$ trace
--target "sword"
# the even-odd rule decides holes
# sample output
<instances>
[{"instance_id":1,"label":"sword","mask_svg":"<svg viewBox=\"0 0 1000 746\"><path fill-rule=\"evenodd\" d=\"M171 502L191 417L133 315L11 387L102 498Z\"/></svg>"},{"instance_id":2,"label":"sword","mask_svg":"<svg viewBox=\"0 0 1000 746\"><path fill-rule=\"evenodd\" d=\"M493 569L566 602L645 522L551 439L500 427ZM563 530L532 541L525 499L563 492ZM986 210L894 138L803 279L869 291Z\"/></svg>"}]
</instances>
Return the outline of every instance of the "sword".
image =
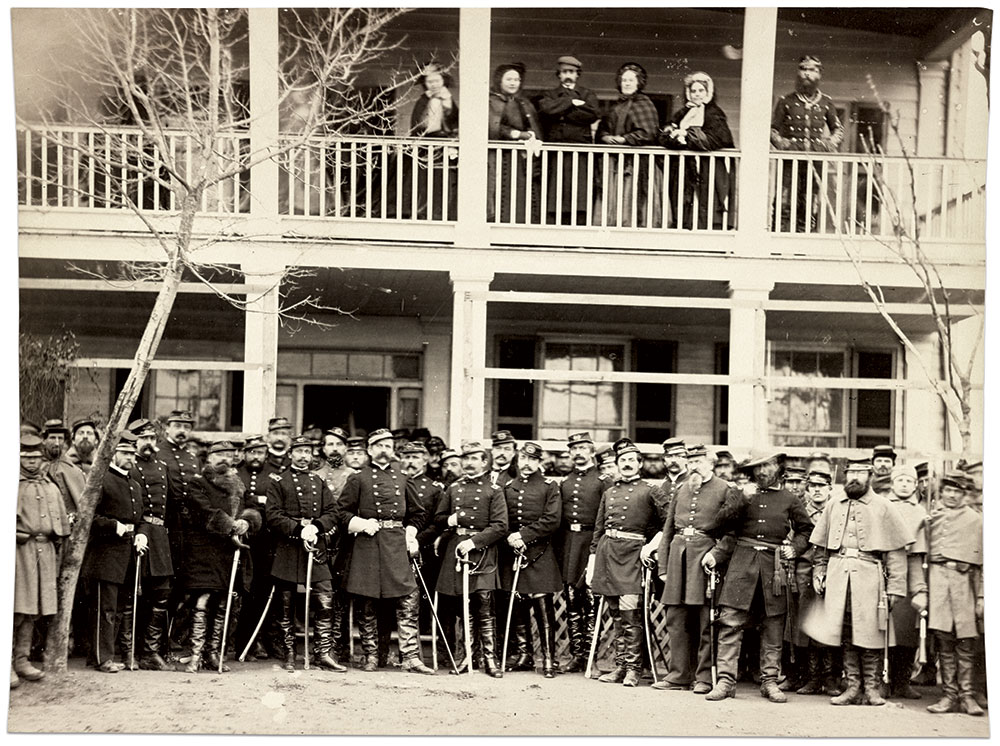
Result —
<instances>
[{"instance_id":1,"label":"sword","mask_svg":"<svg viewBox=\"0 0 1000 746\"><path fill-rule=\"evenodd\" d=\"M590 678L596 652L603 616L605 601L604 595L599 600L587 664L585 672L585 678Z\"/></svg>"},{"instance_id":2,"label":"sword","mask_svg":"<svg viewBox=\"0 0 1000 746\"><path fill-rule=\"evenodd\" d=\"M314 559L315 547L307 543L304 543L307 553L307 563L305 585L305 604L304 627L304 670L310 670L309 661L310 657L309 650L309 605L311 592L312 572L312 568Z\"/></svg>"},{"instance_id":3,"label":"sword","mask_svg":"<svg viewBox=\"0 0 1000 746\"><path fill-rule=\"evenodd\" d=\"M464 644L469 675L473 673L471 632L470 599L469 560L460 556L456 550L457 561L456 570L461 569L462 573L463 595L463 618Z\"/></svg>"},{"instance_id":4,"label":"sword","mask_svg":"<svg viewBox=\"0 0 1000 746\"><path fill-rule=\"evenodd\" d=\"M651 595L650 591L651 577L651 569L644 565L642 574L643 592L643 620L647 651L649 656L650 666L653 681L654 685L658 680L652 644L652 640L650 620L650 609Z\"/></svg>"},{"instance_id":5,"label":"sword","mask_svg":"<svg viewBox=\"0 0 1000 746\"><path fill-rule=\"evenodd\" d=\"M446 638L444 634L444 630L436 611L437 603L437 593L435 592L434 597L434 601L431 607L431 612L436 626L433 628L432 633L434 664L435 672L437 668L436 645L436 638L437 630L440 629L445 648L453 668L454 673L458 674L458 667ZM431 596L418 564L414 558L411 562L415 573L429 601Z\"/></svg>"},{"instance_id":6,"label":"sword","mask_svg":"<svg viewBox=\"0 0 1000 746\"><path fill-rule=\"evenodd\" d=\"M232 604L232 600L236 576L238 571L240 552L239 544L235 550L231 570L225 609L223 631L218 653L219 662L218 669L218 673L223 673L224 661L226 646L226 641ZM238 542L238 538L234 536L234 540Z\"/></svg>"},{"instance_id":7,"label":"sword","mask_svg":"<svg viewBox=\"0 0 1000 746\"><path fill-rule=\"evenodd\" d=\"M522 568L525 558L525 554L523 550L515 550L515 557L513 566L514 572L514 576L510 593L510 598L508 606L508 612L505 625L502 658L500 663L501 669L501 673L505 673L505 664L507 657L510 627L516 596L516 590L520 572Z\"/></svg>"},{"instance_id":8,"label":"sword","mask_svg":"<svg viewBox=\"0 0 1000 746\"><path fill-rule=\"evenodd\" d=\"M131 628L130 659L129 670L136 671L135 658L134 654L135 648L137 617L138 609L139 583L142 554L137 552L134 585L132 601L133 608Z\"/></svg>"},{"instance_id":9,"label":"sword","mask_svg":"<svg viewBox=\"0 0 1000 746\"><path fill-rule=\"evenodd\" d=\"M432 664L432 667L435 672L438 670L437 651L437 639L438 629L436 625L431 628L431 632ZM431 605L432 611L435 616L437 615L438 601L438 593L436 590L432 599L427 598Z\"/></svg>"},{"instance_id":10,"label":"sword","mask_svg":"<svg viewBox=\"0 0 1000 746\"><path fill-rule=\"evenodd\" d=\"M709 597L710 611L710 620L709 624L710 640L711 674L713 689L717 684L717 664L715 634L715 628L717 611L715 598L718 580L718 572L715 569L709 570L709 579L705 594Z\"/></svg>"},{"instance_id":11,"label":"sword","mask_svg":"<svg viewBox=\"0 0 1000 746\"><path fill-rule=\"evenodd\" d=\"M240 655L238 659L240 662L244 662L246 657L262 627L267 616L273 597L276 588L272 585L261 616L245 648Z\"/></svg>"}]
</instances>

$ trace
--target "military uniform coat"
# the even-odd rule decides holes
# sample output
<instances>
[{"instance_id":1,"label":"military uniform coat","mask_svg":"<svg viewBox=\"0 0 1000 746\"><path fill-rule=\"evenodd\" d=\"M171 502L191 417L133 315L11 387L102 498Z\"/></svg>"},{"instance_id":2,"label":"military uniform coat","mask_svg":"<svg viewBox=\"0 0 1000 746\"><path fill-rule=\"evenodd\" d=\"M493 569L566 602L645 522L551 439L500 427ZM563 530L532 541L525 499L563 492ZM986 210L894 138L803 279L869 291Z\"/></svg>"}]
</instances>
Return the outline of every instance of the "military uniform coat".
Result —
<instances>
[{"instance_id":1,"label":"military uniform coat","mask_svg":"<svg viewBox=\"0 0 1000 746\"><path fill-rule=\"evenodd\" d=\"M975 615L975 601L983 596L982 564L983 560L983 515L967 505L953 509L941 508L930 515L928 538L929 588L928 629L954 633L959 639L977 637L978 631Z\"/></svg>"},{"instance_id":2,"label":"military uniform coat","mask_svg":"<svg viewBox=\"0 0 1000 746\"><path fill-rule=\"evenodd\" d=\"M117 536L116 523L138 525L141 520L143 506L141 488L124 472L110 464L104 477L101 497L96 507L81 571L82 576L90 579L122 584L126 580L134 555L132 534Z\"/></svg>"},{"instance_id":3,"label":"military uniform coat","mask_svg":"<svg viewBox=\"0 0 1000 746\"><path fill-rule=\"evenodd\" d=\"M227 591L236 547L232 539L233 522L239 518L248 522L251 534L260 529L262 522L260 513L243 488L242 481L233 468L222 475L210 478L208 471L192 480L189 486L189 512L184 556L181 563L184 586L190 590ZM247 589L252 573L252 559L249 552L241 549L240 570L237 574L236 589Z\"/></svg>"},{"instance_id":4,"label":"military uniform coat","mask_svg":"<svg viewBox=\"0 0 1000 746\"><path fill-rule=\"evenodd\" d=\"M855 500L845 496L829 500L812 533L809 541L821 549L814 555L814 573L826 571L826 589L820 602L813 605L802 620L802 629L811 638L825 645L837 646L841 644L843 624L849 596L850 602L852 644L869 650L884 647L888 611L886 593L900 597L906 596L906 545L913 540L898 513L888 500L869 491ZM880 561L838 554L842 548L849 550L859 550L877 557ZM894 636L890 626L889 644L894 644ZM887 582L883 582L883 566L888 577Z\"/></svg>"},{"instance_id":5,"label":"military uniform coat","mask_svg":"<svg viewBox=\"0 0 1000 746\"><path fill-rule=\"evenodd\" d=\"M55 614L58 609L57 585L58 557L55 541L70 534L70 527L63 499L56 485L43 471L31 476L21 470L18 490L16 528L17 534L14 573L14 613L45 616Z\"/></svg>"},{"instance_id":6,"label":"military uniform coat","mask_svg":"<svg viewBox=\"0 0 1000 746\"><path fill-rule=\"evenodd\" d=\"M142 498L142 519L136 529L136 533L146 535L148 543L147 550L142 561L142 577L168 577L174 574L168 530L166 526L167 512L167 466L154 455L148 461L138 456L129 477L140 487Z\"/></svg>"},{"instance_id":7,"label":"military uniform coat","mask_svg":"<svg viewBox=\"0 0 1000 746\"><path fill-rule=\"evenodd\" d=\"M438 511L434 519L442 534L440 554L442 561L436 588L440 594L462 596L462 568L456 569L456 547L464 540L471 539L476 548L467 556L473 563L470 567L470 591L493 590L499 587L497 570L498 558L497 542L505 539L508 533L507 509L502 490L491 486L489 472L473 477L463 476L449 486L444 498L439 502ZM458 528L464 529L464 534L447 525L449 515L458 513Z\"/></svg>"},{"instance_id":8,"label":"military uniform coat","mask_svg":"<svg viewBox=\"0 0 1000 746\"><path fill-rule=\"evenodd\" d=\"M919 616L909 601L916 592L928 590L923 568L923 560L927 551L926 528L925 524L928 518L926 510L917 500L916 495L907 500L901 500L890 494L888 498L901 517L909 533L914 536L914 541L907 545L907 601L894 604L891 612L897 645L914 648L919 645Z\"/></svg>"},{"instance_id":9,"label":"military uniform coat","mask_svg":"<svg viewBox=\"0 0 1000 746\"><path fill-rule=\"evenodd\" d=\"M564 583L581 588L585 582L585 573L598 510L604 490L611 486L612 480L605 475L600 474L598 467L594 465L584 471L575 470L560 483L560 490L562 510L562 521L554 540L554 544Z\"/></svg>"},{"instance_id":10,"label":"military uniform coat","mask_svg":"<svg viewBox=\"0 0 1000 746\"><path fill-rule=\"evenodd\" d=\"M418 508L418 514L413 517L414 522L410 525L415 525L418 530L417 539L422 547L433 542L438 532L433 520L445 491L444 485L424 473L410 479L409 486L413 493L413 497Z\"/></svg>"},{"instance_id":11,"label":"military uniform coat","mask_svg":"<svg viewBox=\"0 0 1000 746\"><path fill-rule=\"evenodd\" d=\"M521 569L516 590L518 594L546 594L558 592L562 587L562 580L552 541L560 522L561 512L561 499L559 489L555 481L545 478L540 470L525 480L520 476L509 484L504 491L508 514L508 535L519 531L525 544L526 565ZM501 572L501 587L509 592L513 585L515 552L505 540L500 542Z\"/></svg>"},{"instance_id":12,"label":"military uniform coat","mask_svg":"<svg viewBox=\"0 0 1000 746\"><path fill-rule=\"evenodd\" d=\"M269 455L259 469L253 471L245 462L237 468L237 472L244 484L249 502L254 505L263 517L265 513L268 487L272 482L271 474L281 475L288 468L284 462ZM265 517L265 523L260 531L244 539L251 547L250 551L253 559L253 572L263 578L269 576L274 553L274 538L267 526Z\"/></svg>"},{"instance_id":13,"label":"military uniform coat","mask_svg":"<svg viewBox=\"0 0 1000 746\"><path fill-rule=\"evenodd\" d=\"M690 475L691 471L684 471L675 479L671 479L669 475L662 481L661 488L668 502L673 501L681 488L688 479Z\"/></svg>"},{"instance_id":14,"label":"military uniform coat","mask_svg":"<svg viewBox=\"0 0 1000 746\"><path fill-rule=\"evenodd\" d=\"M317 524L319 533L317 544L319 550L327 549L328 539L327 534L336 531L337 515L336 503L331 492L322 479L312 472L291 468L284 472L270 474L265 510L266 524L273 533L275 540L275 551L270 574L278 580L295 583L305 583L308 556L301 539L301 530L306 523ZM314 562L312 570L312 581L317 582L332 579L328 563Z\"/></svg>"},{"instance_id":15,"label":"military uniform coat","mask_svg":"<svg viewBox=\"0 0 1000 746\"><path fill-rule=\"evenodd\" d=\"M665 577L661 602L668 605L691 605L700 606L706 603L707 575L701 565L701 558L715 546L720 535L719 514L728 493L734 488L721 478L713 476L695 489L692 479L685 480L674 499L669 502L657 555L660 575Z\"/></svg>"},{"instance_id":16,"label":"military uniform coat","mask_svg":"<svg viewBox=\"0 0 1000 746\"><path fill-rule=\"evenodd\" d=\"M718 604L749 611L758 585L761 586L766 617L783 614L787 612L786 589L774 588L775 548L791 533L790 543L797 555L805 551L812 524L801 501L793 493L773 485L747 498L741 491L733 490L723 506L721 520L732 525L732 531L712 550L717 562L729 562L719 597Z\"/></svg>"},{"instance_id":17,"label":"military uniform coat","mask_svg":"<svg viewBox=\"0 0 1000 746\"><path fill-rule=\"evenodd\" d=\"M666 516L667 497L659 487L636 478L631 480L619 479L604 492L598 511L590 552L595 555L595 568L591 588L596 595L617 596L642 593L641 581L640 552L646 541L650 540L662 526ZM643 535L644 539L615 538L606 533L612 529Z\"/></svg>"},{"instance_id":18,"label":"military uniform coat","mask_svg":"<svg viewBox=\"0 0 1000 746\"><path fill-rule=\"evenodd\" d=\"M320 467L314 470L315 472L327 485L335 499L339 497L349 476L355 471L343 464L336 468L332 466L325 460Z\"/></svg>"},{"instance_id":19,"label":"military uniform coat","mask_svg":"<svg viewBox=\"0 0 1000 746\"><path fill-rule=\"evenodd\" d=\"M345 589L350 593L371 598L397 598L408 595L417 589L406 546L405 526L418 524L424 519L415 503L413 491L408 489L408 479L398 468L390 464L383 468L373 464L349 476L337 502L337 519L350 553L347 568ZM382 527L372 536L362 533L347 535L350 520L356 516L360 518L402 522L400 527Z\"/></svg>"},{"instance_id":20,"label":"military uniform coat","mask_svg":"<svg viewBox=\"0 0 1000 746\"><path fill-rule=\"evenodd\" d=\"M171 548L173 558L185 557L184 545L188 512L188 500L191 481L200 475L200 465L197 459L184 448L164 438L157 442L159 459L166 465L168 482L168 505L167 514Z\"/></svg>"}]
</instances>

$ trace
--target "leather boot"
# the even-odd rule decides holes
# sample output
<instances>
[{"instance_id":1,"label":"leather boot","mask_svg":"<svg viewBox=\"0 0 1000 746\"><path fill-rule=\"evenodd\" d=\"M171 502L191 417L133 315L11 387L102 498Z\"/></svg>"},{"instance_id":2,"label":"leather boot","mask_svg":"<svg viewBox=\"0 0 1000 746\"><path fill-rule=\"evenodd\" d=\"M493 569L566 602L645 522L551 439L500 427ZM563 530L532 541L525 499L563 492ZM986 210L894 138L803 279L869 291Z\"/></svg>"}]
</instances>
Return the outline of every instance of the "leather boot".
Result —
<instances>
[{"instance_id":1,"label":"leather boot","mask_svg":"<svg viewBox=\"0 0 1000 746\"><path fill-rule=\"evenodd\" d=\"M840 671L839 666L835 666L835 660L840 658L836 655L840 650L830 647L822 647L818 649L820 665L820 673L823 683L823 693L831 697L839 696L842 690L839 684L840 678Z\"/></svg>"},{"instance_id":2,"label":"leather boot","mask_svg":"<svg viewBox=\"0 0 1000 746\"><path fill-rule=\"evenodd\" d=\"M373 672L377 670L379 661L378 655L379 637L377 609L374 599L357 597L355 605L355 614L357 618L360 639L364 662L362 666L362 672Z\"/></svg>"},{"instance_id":3,"label":"leather boot","mask_svg":"<svg viewBox=\"0 0 1000 746\"><path fill-rule=\"evenodd\" d=\"M139 662L140 669L150 670L167 671L173 670L172 666L165 661L159 652L163 643L167 628L167 608L164 601L163 605L154 605L150 611L150 616L144 637L142 650L143 654Z\"/></svg>"},{"instance_id":4,"label":"leather boot","mask_svg":"<svg viewBox=\"0 0 1000 746\"><path fill-rule=\"evenodd\" d=\"M284 589L280 593L280 606L278 616L278 625L280 632L280 638L281 654L285 661L283 668L288 671L295 671L295 649L294 608L295 594L293 590Z\"/></svg>"},{"instance_id":5,"label":"leather boot","mask_svg":"<svg viewBox=\"0 0 1000 746\"><path fill-rule=\"evenodd\" d=\"M774 703L783 703L787 702L787 697L774 679L766 678L762 680L760 688L761 696Z\"/></svg>"},{"instance_id":6,"label":"leather boot","mask_svg":"<svg viewBox=\"0 0 1000 746\"><path fill-rule=\"evenodd\" d=\"M859 650L852 645L845 645L843 649L843 659L847 688L839 695L831 698L831 704L840 706L845 705L860 704L862 700L862 684L861 661Z\"/></svg>"},{"instance_id":7,"label":"leather boot","mask_svg":"<svg viewBox=\"0 0 1000 746\"><path fill-rule=\"evenodd\" d=\"M199 597L191 617L189 640L191 651L191 657L185 668L186 673L196 673L201 669L202 655L205 645L208 631L207 608L207 596L204 601Z\"/></svg>"},{"instance_id":8,"label":"leather boot","mask_svg":"<svg viewBox=\"0 0 1000 746\"><path fill-rule=\"evenodd\" d=\"M712 689L704 698L708 701L720 701L729 698L735 698L736 694L735 687L735 682L725 679L720 678Z\"/></svg>"},{"instance_id":9,"label":"leather boot","mask_svg":"<svg viewBox=\"0 0 1000 746\"><path fill-rule=\"evenodd\" d=\"M533 600L534 611L539 633L542 662L542 673L545 678L555 678L554 658L555 644L555 617L552 595L546 595Z\"/></svg>"},{"instance_id":10,"label":"leather boot","mask_svg":"<svg viewBox=\"0 0 1000 746\"><path fill-rule=\"evenodd\" d=\"M895 699L920 699L922 695L913 688L910 681L916 649L911 647L901 646L893 646L889 651L891 696Z\"/></svg>"},{"instance_id":11,"label":"leather boot","mask_svg":"<svg viewBox=\"0 0 1000 746\"><path fill-rule=\"evenodd\" d=\"M863 649L861 653L862 674L866 705L881 706L886 704L881 692L882 682L883 653L879 650Z\"/></svg>"},{"instance_id":12,"label":"leather boot","mask_svg":"<svg viewBox=\"0 0 1000 746\"><path fill-rule=\"evenodd\" d=\"M473 594L477 601L475 605L476 611L476 624L483 656L483 667L486 673L495 678L502 678L503 674L496 661L496 628L492 602L492 593L488 591L477 591Z\"/></svg>"},{"instance_id":13,"label":"leather boot","mask_svg":"<svg viewBox=\"0 0 1000 746\"><path fill-rule=\"evenodd\" d=\"M317 666L329 670L342 673L347 671L346 667L339 664L332 655L333 646L332 639L332 623L334 600L332 592L321 592L316 594L317 607L314 614L315 624L315 640L313 648L313 652Z\"/></svg>"},{"instance_id":14,"label":"leather boot","mask_svg":"<svg viewBox=\"0 0 1000 746\"><path fill-rule=\"evenodd\" d=\"M125 605L121 615L116 642L116 647L124 666L124 670L138 670L138 661L140 657L140 652L137 648L133 653L132 644L132 635L133 603L130 599Z\"/></svg>"},{"instance_id":15,"label":"leather boot","mask_svg":"<svg viewBox=\"0 0 1000 746\"><path fill-rule=\"evenodd\" d=\"M823 685L821 679L821 650L815 647L809 647L807 650L807 659L806 663L807 675L807 680L803 686L796 690L796 694L803 695L811 695L818 694L823 692Z\"/></svg>"},{"instance_id":16,"label":"leather boot","mask_svg":"<svg viewBox=\"0 0 1000 746\"><path fill-rule=\"evenodd\" d=\"M643 633L641 609L621 611L625 643L624 653L626 674L622 682L625 687L637 687L642 667Z\"/></svg>"},{"instance_id":17,"label":"leather boot","mask_svg":"<svg viewBox=\"0 0 1000 746\"><path fill-rule=\"evenodd\" d=\"M975 656L974 643L974 638L964 638L958 640L956 644L956 653L957 675L959 707L962 712L974 716L981 716L985 713L974 697L973 674Z\"/></svg>"},{"instance_id":18,"label":"leather boot","mask_svg":"<svg viewBox=\"0 0 1000 746\"><path fill-rule=\"evenodd\" d=\"M349 638L353 631L347 628L348 616L348 608L345 594L341 592L334 592L331 613L331 643L330 656L335 660L350 665L349 656Z\"/></svg>"},{"instance_id":19,"label":"leather boot","mask_svg":"<svg viewBox=\"0 0 1000 746\"><path fill-rule=\"evenodd\" d=\"M10 689L15 689L20 686L21 682L17 674L14 670L12 662L11 667Z\"/></svg>"},{"instance_id":20,"label":"leather boot","mask_svg":"<svg viewBox=\"0 0 1000 746\"><path fill-rule=\"evenodd\" d=\"M19 677L30 681L35 681L43 679L45 672L36 668L29 662L29 657L34 629L34 620L27 616L17 628L15 632L13 670Z\"/></svg>"},{"instance_id":21,"label":"leather boot","mask_svg":"<svg viewBox=\"0 0 1000 746\"><path fill-rule=\"evenodd\" d=\"M224 651L222 647L222 639L224 630L225 616L224 599L220 598L211 619L210 632L205 647L204 660L206 668L217 673L220 666L220 660L224 661ZM221 671L224 673L230 670L223 662Z\"/></svg>"},{"instance_id":22,"label":"leather boot","mask_svg":"<svg viewBox=\"0 0 1000 746\"><path fill-rule=\"evenodd\" d=\"M586 616L581 603L585 597L585 592L569 585L566 590L567 634L571 659L565 671L572 673L585 671L589 652L589 644L590 638L586 634Z\"/></svg>"},{"instance_id":23,"label":"leather boot","mask_svg":"<svg viewBox=\"0 0 1000 746\"><path fill-rule=\"evenodd\" d=\"M932 713L939 714L959 711L959 695L957 675L957 665L956 640L950 636L935 636L938 649L938 667L942 680L942 697L938 702L925 708Z\"/></svg>"},{"instance_id":24,"label":"leather boot","mask_svg":"<svg viewBox=\"0 0 1000 746\"><path fill-rule=\"evenodd\" d=\"M517 599L513 610L514 616L512 623L516 647L515 652L516 658L505 666L512 671L534 671L533 644L531 632L531 610L534 605L533 599L525 596ZM538 616L536 611L536 621Z\"/></svg>"},{"instance_id":25,"label":"leather boot","mask_svg":"<svg viewBox=\"0 0 1000 746\"><path fill-rule=\"evenodd\" d=\"M623 629L622 612L618 609L612 609L611 613L613 624L614 644L614 660L615 668L611 671L599 677L598 681L605 683L620 683L624 680L626 672L625 661L625 638Z\"/></svg>"}]
</instances>

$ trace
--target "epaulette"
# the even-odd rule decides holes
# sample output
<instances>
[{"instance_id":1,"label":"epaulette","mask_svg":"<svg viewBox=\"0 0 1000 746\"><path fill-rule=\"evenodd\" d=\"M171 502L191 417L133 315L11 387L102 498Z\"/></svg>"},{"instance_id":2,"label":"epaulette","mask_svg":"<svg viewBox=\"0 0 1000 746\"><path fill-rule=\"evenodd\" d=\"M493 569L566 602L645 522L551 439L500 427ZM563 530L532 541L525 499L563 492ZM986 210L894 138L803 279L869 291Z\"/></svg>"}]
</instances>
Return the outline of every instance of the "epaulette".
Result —
<instances>
[{"instance_id":1,"label":"epaulette","mask_svg":"<svg viewBox=\"0 0 1000 746\"><path fill-rule=\"evenodd\" d=\"M268 476L273 480L277 482L282 481L283 473L274 472L270 472Z\"/></svg>"}]
</instances>

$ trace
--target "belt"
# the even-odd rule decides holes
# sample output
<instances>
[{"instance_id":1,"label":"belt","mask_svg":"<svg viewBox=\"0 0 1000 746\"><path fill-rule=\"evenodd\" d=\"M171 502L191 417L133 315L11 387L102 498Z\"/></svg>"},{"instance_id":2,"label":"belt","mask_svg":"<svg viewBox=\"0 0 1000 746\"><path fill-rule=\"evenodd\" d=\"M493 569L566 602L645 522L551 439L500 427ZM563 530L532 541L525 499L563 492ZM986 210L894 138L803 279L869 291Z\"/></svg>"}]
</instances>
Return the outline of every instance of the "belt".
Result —
<instances>
[{"instance_id":1,"label":"belt","mask_svg":"<svg viewBox=\"0 0 1000 746\"><path fill-rule=\"evenodd\" d=\"M943 566L949 569L955 570L962 573L968 572L972 565L968 563L949 560L943 561L933 561L929 563L932 564Z\"/></svg>"},{"instance_id":2,"label":"belt","mask_svg":"<svg viewBox=\"0 0 1000 746\"><path fill-rule=\"evenodd\" d=\"M385 519L378 519L377 522L380 528L386 529L387 528L402 528L404 524L401 520Z\"/></svg>"},{"instance_id":3,"label":"belt","mask_svg":"<svg viewBox=\"0 0 1000 746\"><path fill-rule=\"evenodd\" d=\"M50 542L51 538L49 535L45 534L37 533L39 534L35 534L31 537L35 542L42 543L46 543Z\"/></svg>"},{"instance_id":4,"label":"belt","mask_svg":"<svg viewBox=\"0 0 1000 746\"><path fill-rule=\"evenodd\" d=\"M708 536L708 534L701 530L697 529L692 526L688 526L677 532L677 534L683 536L687 537L696 536Z\"/></svg>"},{"instance_id":5,"label":"belt","mask_svg":"<svg viewBox=\"0 0 1000 746\"><path fill-rule=\"evenodd\" d=\"M646 536L640 533L624 531L615 529L608 529L604 534L612 538L631 540L645 541Z\"/></svg>"},{"instance_id":6,"label":"belt","mask_svg":"<svg viewBox=\"0 0 1000 746\"><path fill-rule=\"evenodd\" d=\"M471 536L480 533L478 530L470 528L460 527L456 527L456 534L460 536Z\"/></svg>"},{"instance_id":7,"label":"belt","mask_svg":"<svg viewBox=\"0 0 1000 746\"><path fill-rule=\"evenodd\" d=\"M737 540L737 545L747 547L757 551L773 551L778 549L781 545L781 544L748 538L746 537L739 537Z\"/></svg>"},{"instance_id":8,"label":"belt","mask_svg":"<svg viewBox=\"0 0 1000 746\"><path fill-rule=\"evenodd\" d=\"M164 519L154 516L146 515L142 517L143 521L153 525L162 526L166 525Z\"/></svg>"},{"instance_id":9,"label":"belt","mask_svg":"<svg viewBox=\"0 0 1000 746\"><path fill-rule=\"evenodd\" d=\"M594 527L593 525L577 523L568 523L568 530L572 532L592 531Z\"/></svg>"},{"instance_id":10,"label":"belt","mask_svg":"<svg viewBox=\"0 0 1000 746\"><path fill-rule=\"evenodd\" d=\"M861 550L855 547L841 547L837 553L840 556L858 559L871 562L878 562L882 559L878 555Z\"/></svg>"}]
</instances>

